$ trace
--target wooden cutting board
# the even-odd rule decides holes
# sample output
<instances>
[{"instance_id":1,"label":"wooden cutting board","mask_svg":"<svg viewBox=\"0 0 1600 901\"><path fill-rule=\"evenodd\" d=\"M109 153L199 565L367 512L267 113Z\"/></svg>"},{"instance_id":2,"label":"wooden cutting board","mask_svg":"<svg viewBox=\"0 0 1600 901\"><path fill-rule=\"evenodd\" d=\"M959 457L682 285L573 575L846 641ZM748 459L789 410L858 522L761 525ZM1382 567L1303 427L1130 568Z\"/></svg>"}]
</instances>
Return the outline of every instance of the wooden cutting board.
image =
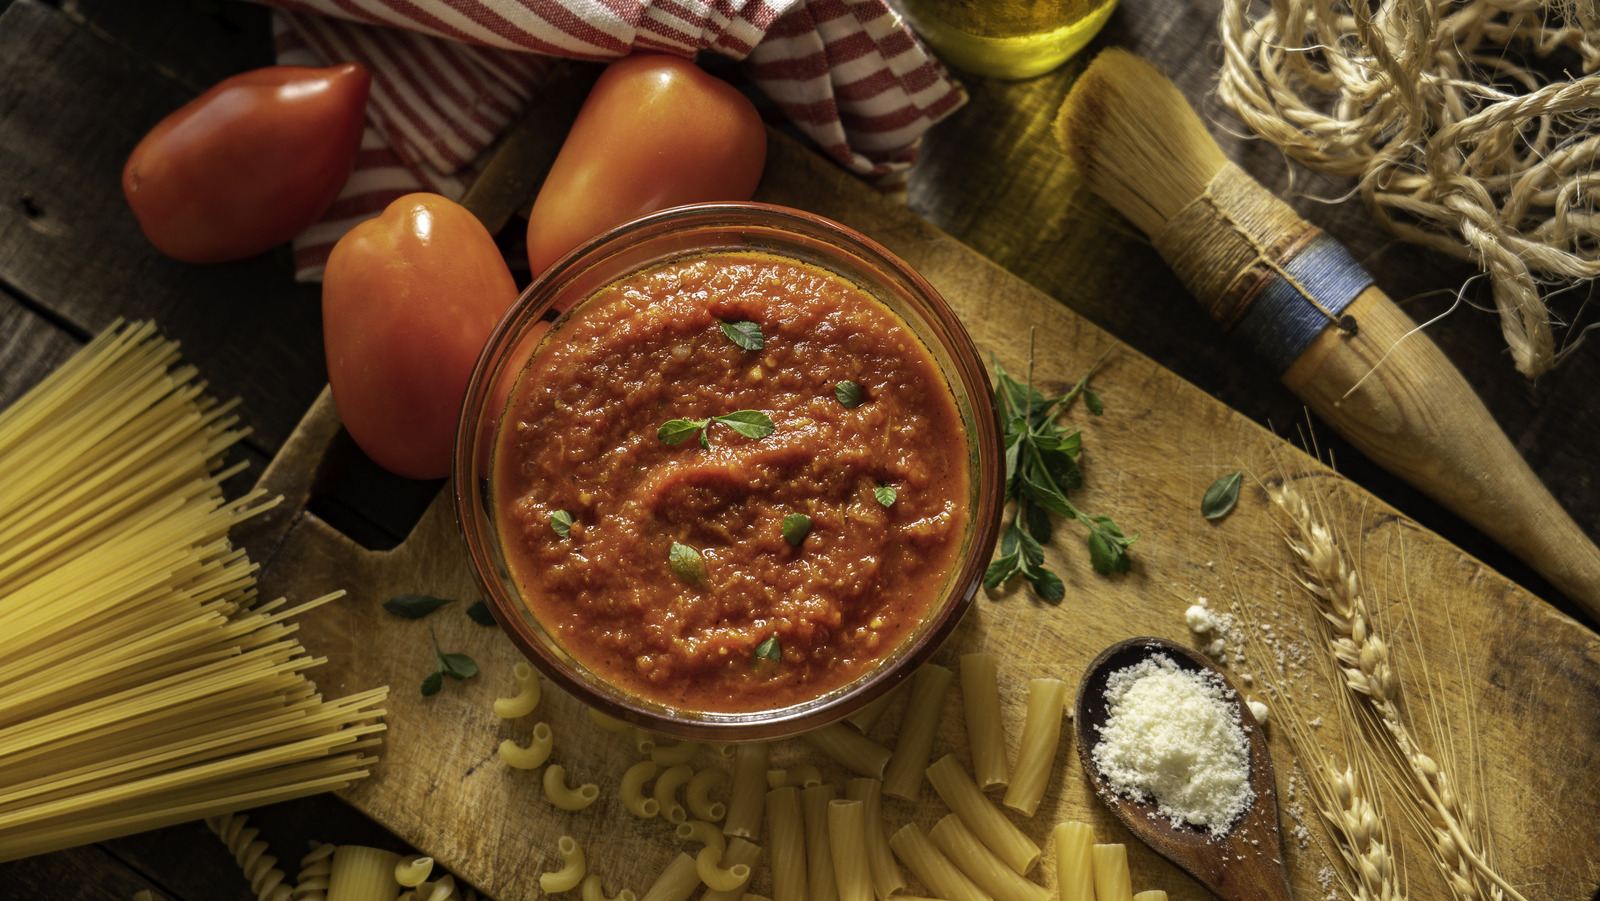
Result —
<instances>
[{"instance_id":1,"label":"wooden cutting board","mask_svg":"<svg viewBox=\"0 0 1600 901\"><path fill-rule=\"evenodd\" d=\"M1274 636L1233 671L1260 674L1280 654L1305 718L1330 750L1344 737L1320 628L1309 601L1291 579L1282 519L1267 501L1263 484L1290 478L1320 502L1358 560L1382 633L1401 661L1406 709L1435 757L1453 760L1476 815L1489 824L1502 873L1531 898L1589 899L1600 884L1600 782L1600 641L1597 636L1319 464L916 217L788 141L775 141L760 199L828 215L877 239L926 275L966 323L981 352L1017 374L1026 370L1029 329L1035 330L1035 379L1047 393L1071 385L1102 352L1111 351L1093 384L1107 406L1103 418L1073 413L1084 434L1082 509L1112 514L1125 531L1139 533L1131 574L1108 578L1092 573L1079 530L1064 524L1046 556L1068 585L1065 601L1045 604L1018 583L982 597L936 661L955 669L958 654L983 649L999 655L1005 721L1015 753L1030 678L1055 677L1076 684L1086 664L1107 644L1142 634L1201 644L1185 627L1184 610L1203 596L1219 611L1242 601ZM261 481L288 499L244 538L263 568L262 595L302 599L344 587L349 596L301 618L303 642L328 663L311 674L330 697L386 682L392 686L383 759L370 778L343 792L346 800L487 893L503 899L537 897L539 873L558 867L557 839L575 836L609 895L625 887L640 893L683 846L663 819L638 820L625 811L616 793L621 772L641 757L630 742L592 727L576 702L550 687L534 716L505 724L491 713L492 699L514 693L511 671L520 656L498 629L476 626L463 612L477 597L445 491L405 542L387 553L363 550L305 510L340 430L326 392ZM1161 888L1180 899L1208 897L1204 889L1131 838L1096 801L1064 738L1045 803L1031 820L1011 816L1047 853L1034 879L1054 885L1048 834L1058 820L1087 820L1103 842L1128 842L1134 889ZM1321 829L1280 723L1268 727L1278 778L1293 886L1299 899L1329 897ZM600 801L578 814L555 810L544 799L538 773L510 769L495 752L504 737L526 742L536 721L549 722L570 781L600 784ZM1426 848L1390 808L1413 898L1448 898ZM445 651L471 653L481 674L424 699L418 685L433 669L431 631ZM1199 500L1214 478L1242 468L1247 480L1237 511L1217 524L1201 518ZM424 620L403 620L380 609L385 598L420 592L457 600ZM890 831L913 818L927 828L947 811L926 784L919 802L885 804ZM934 752L968 759L958 690L951 691ZM799 740L773 745L773 766L815 761L835 783L849 774ZM900 711L892 707L870 735L892 747ZM730 762L706 749L694 765L730 768ZM754 889L772 892L763 865Z\"/></svg>"}]
</instances>

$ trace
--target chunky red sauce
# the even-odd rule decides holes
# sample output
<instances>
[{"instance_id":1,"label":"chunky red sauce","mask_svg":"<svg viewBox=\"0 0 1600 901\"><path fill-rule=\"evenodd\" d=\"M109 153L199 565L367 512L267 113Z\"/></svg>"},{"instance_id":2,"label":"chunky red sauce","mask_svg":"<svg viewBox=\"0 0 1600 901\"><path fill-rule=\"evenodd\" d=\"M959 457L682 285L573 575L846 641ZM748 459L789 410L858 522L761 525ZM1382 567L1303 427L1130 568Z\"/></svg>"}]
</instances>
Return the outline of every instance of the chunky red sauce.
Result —
<instances>
[{"instance_id":1,"label":"chunky red sauce","mask_svg":"<svg viewBox=\"0 0 1600 901\"><path fill-rule=\"evenodd\" d=\"M915 631L953 567L966 523L969 486L966 433L953 397L928 351L898 318L856 286L820 268L758 253L722 253L665 264L607 287L582 307L520 381L498 437L495 488L503 546L530 610L576 659L639 696L670 706L706 711L739 712L788 706L850 683ZM693 437L673 447L657 436L668 420L697 420L741 410L762 411L775 427L766 438L744 437L723 423L709 425L706 449ZM691 585L668 562L674 542L694 548L703 560L705 581ZM759 351L740 348L719 326L742 321L759 323L766 344ZM812 529L797 548L782 533L786 515L809 515ZM835 394L841 381L860 385L866 401L850 409ZM566 538L551 525L559 511L572 516ZM781 660L756 656L774 637ZM883 485L896 492L890 507L876 496Z\"/></svg>"}]
</instances>

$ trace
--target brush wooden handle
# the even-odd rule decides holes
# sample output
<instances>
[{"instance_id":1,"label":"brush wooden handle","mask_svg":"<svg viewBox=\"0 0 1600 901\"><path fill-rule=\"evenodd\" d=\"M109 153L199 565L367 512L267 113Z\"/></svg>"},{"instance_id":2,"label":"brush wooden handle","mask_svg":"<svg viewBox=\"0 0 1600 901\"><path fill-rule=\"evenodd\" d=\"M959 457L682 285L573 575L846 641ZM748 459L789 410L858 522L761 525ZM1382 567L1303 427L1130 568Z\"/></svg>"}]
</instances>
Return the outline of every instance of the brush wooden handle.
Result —
<instances>
[{"instance_id":1,"label":"brush wooden handle","mask_svg":"<svg viewBox=\"0 0 1600 901\"><path fill-rule=\"evenodd\" d=\"M1527 465L1455 366L1379 288L1368 287L1344 311L1358 323L1353 335L1331 327L1324 330L1288 369L1281 380L1313 411L1364 454L1465 519L1528 564L1600 622L1600 551L1564 510Z\"/></svg>"}]
</instances>

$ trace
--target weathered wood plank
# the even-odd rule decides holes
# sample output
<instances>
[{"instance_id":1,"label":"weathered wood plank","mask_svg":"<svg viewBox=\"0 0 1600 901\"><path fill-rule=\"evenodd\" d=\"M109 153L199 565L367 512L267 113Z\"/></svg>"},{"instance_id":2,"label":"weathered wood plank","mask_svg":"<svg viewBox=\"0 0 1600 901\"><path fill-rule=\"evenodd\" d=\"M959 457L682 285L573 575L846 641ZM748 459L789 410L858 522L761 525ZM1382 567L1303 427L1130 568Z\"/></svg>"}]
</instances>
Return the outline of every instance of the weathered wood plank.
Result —
<instances>
[{"instance_id":1,"label":"weathered wood plank","mask_svg":"<svg viewBox=\"0 0 1600 901\"><path fill-rule=\"evenodd\" d=\"M1061 101L1093 53L1108 45L1126 46L1152 58L1172 76L1207 121L1225 153L1311 220L1339 238L1416 321L1445 314L1475 270L1462 262L1395 241L1375 225L1357 199L1328 203L1353 191L1351 182L1318 176L1288 164L1269 144L1251 137L1212 94L1218 66L1217 0L1189 4L1122 4L1095 43L1057 72L1025 82L1004 82L964 76L972 102L926 136L910 190L911 208L929 221L1250 418L1293 440L1303 433L1307 420L1302 405L1269 370L1234 345L1197 306L1137 229L1084 187L1057 146L1051 123ZM1469 284L1464 303L1427 331L1461 370L1541 479L1590 537L1600 541L1600 494L1593 457L1579 450L1600 443L1600 416L1575 415L1593 408L1592 386L1600 381L1600 353L1587 349L1534 385L1515 373L1505 353L1484 279ZM1576 616L1576 609L1533 572L1458 518L1364 458L1320 423L1313 425L1315 442L1341 472L1498 570ZM1560 301L1563 314L1574 316L1588 291ZM1592 307L1582 321L1595 321Z\"/></svg>"},{"instance_id":2,"label":"weathered wood plank","mask_svg":"<svg viewBox=\"0 0 1600 901\"><path fill-rule=\"evenodd\" d=\"M23 0L7 9L0 32L0 199L0 284L86 334L97 331L116 317L155 319L167 333L183 342L185 354L229 393L244 397L244 415L265 450L280 445L326 380L321 341L319 292L315 286L298 285L271 255L210 267L190 266L163 258L145 241L120 192L120 171L128 153L147 130L193 95L193 90L166 75L179 51L165 43L163 28L203 14L188 4L163 5L102 20L125 30L113 35L32 0ZM252 58L232 52L232 42L190 34L195 57L244 65Z\"/></svg>"}]
</instances>

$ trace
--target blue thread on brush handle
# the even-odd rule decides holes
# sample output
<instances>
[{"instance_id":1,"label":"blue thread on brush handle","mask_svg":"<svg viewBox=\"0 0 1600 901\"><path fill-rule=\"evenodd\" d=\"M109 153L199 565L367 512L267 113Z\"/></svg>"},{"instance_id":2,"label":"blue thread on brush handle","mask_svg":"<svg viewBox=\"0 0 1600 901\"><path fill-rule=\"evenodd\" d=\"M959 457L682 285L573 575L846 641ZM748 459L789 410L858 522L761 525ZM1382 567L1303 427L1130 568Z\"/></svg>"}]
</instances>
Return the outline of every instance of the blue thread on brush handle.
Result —
<instances>
[{"instance_id":1,"label":"blue thread on brush handle","mask_svg":"<svg viewBox=\"0 0 1600 901\"><path fill-rule=\"evenodd\" d=\"M1234 332L1282 376L1324 329L1334 324L1323 311L1337 316L1363 291L1373 283L1373 279L1333 237L1319 232L1289 259L1281 263L1283 269L1321 305L1322 311L1308 301L1288 279L1274 273L1235 325Z\"/></svg>"}]
</instances>

